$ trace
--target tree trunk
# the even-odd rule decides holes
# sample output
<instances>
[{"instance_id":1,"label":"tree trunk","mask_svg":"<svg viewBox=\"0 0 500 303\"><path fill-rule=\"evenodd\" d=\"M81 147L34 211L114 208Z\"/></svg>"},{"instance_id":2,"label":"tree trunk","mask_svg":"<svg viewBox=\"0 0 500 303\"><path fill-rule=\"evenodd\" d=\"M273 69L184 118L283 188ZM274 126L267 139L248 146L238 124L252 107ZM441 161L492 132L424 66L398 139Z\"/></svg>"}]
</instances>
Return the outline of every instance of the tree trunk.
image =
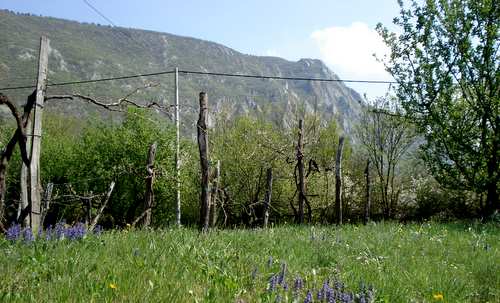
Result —
<instances>
[{"instance_id":1,"label":"tree trunk","mask_svg":"<svg viewBox=\"0 0 500 303\"><path fill-rule=\"evenodd\" d=\"M27 141L26 132L26 124L29 119L31 111L35 102L35 91L28 97L26 105L24 107L24 112L22 117L15 106L8 98L8 97L0 93L0 105L6 105L10 110L16 120L17 128L13 136L9 141L0 155L0 223L2 222L5 205L6 187L6 181L8 166L16 145L19 144L20 151L22 160L24 165L29 165L29 159L26 146Z\"/></svg>"},{"instance_id":2,"label":"tree trunk","mask_svg":"<svg viewBox=\"0 0 500 303\"><path fill-rule=\"evenodd\" d=\"M370 166L370 161L368 158L366 165L365 172L364 170L366 185L366 199L365 203L364 220L364 224L366 224L369 222L370 218L371 199L370 190L371 185L370 180L369 168Z\"/></svg>"},{"instance_id":3,"label":"tree trunk","mask_svg":"<svg viewBox=\"0 0 500 303\"><path fill-rule=\"evenodd\" d=\"M220 165L220 160L217 161L217 162L215 174L214 179L212 186L211 195L210 216L210 226L215 227L217 223L218 216L217 201L219 201L218 197L219 193Z\"/></svg>"},{"instance_id":4,"label":"tree trunk","mask_svg":"<svg viewBox=\"0 0 500 303\"><path fill-rule=\"evenodd\" d=\"M154 193L153 189L155 173L154 170L154 164L157 146L157 142L153 142L155 143L151 144L148 152L148 156L146 168L147 175L146 180L146 189L144 203L144 207L145 213L144 217L143 226L146 227L151 224L151 211L153 206L154 200Z\"/></svg>"},{"instance_id":5,"label":"tree trunk","mask_svg":"<svg viewBox=\"0 0 500 303\"><path fill-rule=\"evenodd\" d=\"M297 223L302 224L304 221L304 205L306 196L305 195L306 190L305 189L304 167L303 142L303 133L304 129L303 125L303 121L301 118L299 121L299 127L297 149L297 155L298 179L298 216L296 219Z\"/></svg>"},{"instance_id":6,"label":"tree trunk","mask_svg":"<svg viewBox=\"0 0 500 303\"><path fill-rule=\"evenodd\" d=\"M342 194L341 196L342 188L342 169L341 171L342 155L344 142L344 138L342 135L339 139L339 143L336 157L335 172L336 181L335 186L335 195L336 217L336 223L340 225L343 221L342 214Z\"/></svg>"},{"instance_id":7,"label":"tree trunk","mask_svg":"<svg viewBox=\"0 0 500 303\"><path fill-rule=\"evenodd\" d=\"M263 228L267 228L268 224L269 216L269 210L271 202L272 192L272 186L273 176L272 169L270 166L267 170L267 182L265 200L264 217L263 224Z\"/></svg>"},{"instance_id":8,"label":"tree trunk","mask_svg":"<svg viewBox=\"0 0 500 303\"><path fill-rule=\"evenodd\" d=\"M197 124L197 138L199 150L201 173L201 187L200 208L199 229L203 232L207 232L209 227L210 192L209 187L209 157L207 129L207 114L208 110L207 93L201 92L199 96L199 107L200 105L199 118Z\"/></svg>"}]
</instances>

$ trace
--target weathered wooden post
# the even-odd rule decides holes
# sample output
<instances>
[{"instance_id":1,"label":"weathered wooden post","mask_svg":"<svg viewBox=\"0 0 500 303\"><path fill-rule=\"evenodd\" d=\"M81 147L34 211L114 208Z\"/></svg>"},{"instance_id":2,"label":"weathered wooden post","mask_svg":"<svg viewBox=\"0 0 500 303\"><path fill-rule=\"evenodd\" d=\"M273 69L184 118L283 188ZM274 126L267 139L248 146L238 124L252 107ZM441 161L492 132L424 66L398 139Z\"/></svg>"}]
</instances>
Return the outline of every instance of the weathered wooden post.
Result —
<instances>
[{"instance_id":1,"label":"weathered wooden post","mask_svg":"<svg viewBox=\"0 0 500 303\"><path fill-rule=\"evenodd\" d=\"M211 189L211 193L210 218L210 224L212 227L216 226L218 215L217 204L219 191L220 175L220 167L221 163L220 160L217 160L216 168L215 170L215 174L212 185Z\"/></svg>"},{"instance_id":2,"label":"weathered wooden post","mask_svg":"<svg viewBox=\"0 0 500 303\"><path fill-rule=\"evenodd\" d=\"M304 221L304 213L305 191L306 193L305 186L304 168L303 139L303 131L304 133L303 120L300 118L299 123L297 150L296 159L297 157L298 177L298 214L297 223L302 224Z\"/></svg>"},{"instance_id":3,"label":"weathered wooden post","mask_svg":"<svg viewBox=\"0 0 500 303\"><path fill-rule=\"evenodd\" d=\"M272 190L273 174L272 169L270 166L267 170L267 182L265 198L264 212L263 229L267 228L268 224L269 216L269 210L271 202L272 194Z\"/></svg>"},{"instance_id":4,"label":"weathered wooden post","mask_svg":"<svg viewBox=\"0 0 500 303\"><path fill-rule=\"evenodd\" d=\"M28 204L31 210L30 215L30 225L33 232L37 233L40 225L41 209L41 193L40 170L40 158L41 146L43 110L47 85L48 59L50 46L50 42L48 38L43 35L40 40L40 47L38 67L38 74L36 92L36 99L33 111L32 126L32 130L28 139L31 143L30 165L28 171L28 184L27 188L28 200Z\"/></svg>"},{"instance_id":5,"label":"weathered wooden post","mask_svg":"<svg viewBox=\"0 0 500 303\"><path fill-rule=\"evenodd\" d=\"M342 200L341 196L342 188L342 172L341 168L342 156L344 141L344 136L339 137L339 143L337 151L335 169L335 176L336 180L335 187L335 194L336 216L336 223L340 225L343 219L342 216Z\"/></svg>"},{"instance_id":6,"label":"weathered wooden post","mask_svg":"<svg viewBox=\"0 0 500 303\"><path fill-rule=\"evenodd\" d=\"M365 207L364 220L364 224L366 224L369 222L370 218L371 199L370 190L371 185L370 182L370 175L369 173L370 161L368 158L364 174L365 174L366 186L366 200Z\"/></svg>"},{"instance_id":7,"label":"weathered wooden post","mask_svg":"<svg viewBox=\"0 0 500 303\"><path fill-rule=\"evenodd\" d=\"M208 108L207 93L201 92L199 96L199 104L200 108L199 113L199 118L197 124L197 138L199 150L201 171L201 186L200 209L200 216L199 227L202 232L207 232L209 227L210 194L209 185L209 163L208 136L207 132Z\"/></svg>"},{"instance_id":8,"label":"weathered wooden post","mask_svg":"<svg viewBox=\"0 0 500 303\"><path fill-rule=\"evenodd\" d=\"M157 146L156 141L150 145L147 162L146 169L147 176L146 177L146 189L144 203L145 215L143 225L145 228L151 224L151 212L154 201L154 194L153 189L155 173L154 172L154 164Z\"/></svg>"}]
</instances>

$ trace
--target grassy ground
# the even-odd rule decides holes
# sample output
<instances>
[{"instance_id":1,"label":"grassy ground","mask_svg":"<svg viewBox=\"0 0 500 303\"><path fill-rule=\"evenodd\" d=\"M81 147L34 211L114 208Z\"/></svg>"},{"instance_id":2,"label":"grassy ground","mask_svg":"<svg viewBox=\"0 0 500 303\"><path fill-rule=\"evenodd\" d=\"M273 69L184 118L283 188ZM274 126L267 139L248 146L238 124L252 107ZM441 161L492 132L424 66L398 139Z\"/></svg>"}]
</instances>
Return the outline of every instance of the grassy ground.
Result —
<instances>
[{"instance_id":1,"label":"grassy ground","mask_svg":"<svg viewBox=\"0 0 500 303\"><path fill-rule=\"evenodd\" d=\"M317 303L316 293L326 279L343 281L348 290L357 291L360 281L374 286L376 302L500 302L500 229L499 225L433 224L421 224L401 225L393 223L379 223L366 226L320 227L281 227L268 230L238 230L216 231L204 236L191 229L176 229L149 231L136 230L107 232L99 236L90 236L78 241L37 241L30 244L12 243L0 237L0 301L76 302L275 302L277 295L282 298L281 302L303 302L307 290L311 290ZM275 291L268 291L270 277L275 273L279 273L283 263L287 263L286 280L290 287L287 292L279 285ZM304 288L297 292L293 291L294 280L298 275L304 279Z\"/></svg>"}]
</instances>

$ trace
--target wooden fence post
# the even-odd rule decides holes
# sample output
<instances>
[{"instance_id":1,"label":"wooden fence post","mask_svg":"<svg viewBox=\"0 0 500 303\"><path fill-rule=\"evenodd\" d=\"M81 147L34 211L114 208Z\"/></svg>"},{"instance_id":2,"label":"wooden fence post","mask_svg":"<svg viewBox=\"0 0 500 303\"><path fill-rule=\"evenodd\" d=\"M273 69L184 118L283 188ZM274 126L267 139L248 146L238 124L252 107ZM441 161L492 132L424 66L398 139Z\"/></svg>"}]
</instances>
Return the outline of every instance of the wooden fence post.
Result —
<instances>
[{"instance_id":1,"label":"wooden fence post","mask_svg":"<svg viewBox=\"0 0 500 303\"><path fill-rule=\"evenodd\" d=\"M199 118L197 124L197 138L199 150L201 171L201 188L199 228L203 232L207 232L209 227L210 192L209 187L209 154L208 145L207 122L208 102L207 93L201 92L199 96L199 104L200 108L199 113Z\"/></svg>"},{"instance_id":2,"label":"wooden fence post","mask_svg":"<svg viewBox=\"0 0 500 303\"><path fill-rule=\"evenodd\" d=\"M298 176L298 214L297 223L302 224L304 221L304 203L306 198L305 195L305 182L304 169L303 138L304 129L303 124L303 120L301 118L299 122L298 141L297 146L297 151L296 158L297 156Z\"/></svg>"},{"instance_id":3,"label":"wooden fence post","mask_svg":"<svg viewBox=\"0 0 500 303\"><path fill-rule=\"evenodd\" d=\"M265 198L264 212L263 229L267 228L268 224L269 216L269 210L271 202L272 192L272 188L273 176L272 169L270 166L267 170L267 184Z\"/></svg>"},{"instance_id":4,"label":"wooden fence post","mask_svg":"<svg viewBox=\"0 0 500 303\"><path fill-rule=\"evenodd\" d=\"M371 185L370 182L370 175L369 173L370 161L368 158L366 165L365 171L364 171L366 183L366 200L365 209L364 220L364 224L366 224L369 222L370 218L371 199L370 190Z\"/></svg>"},{"instance_id":5,"label":"wooden fence post","mask_svg":"<svg viewBox=\"0 0 500 303\"><path fill-rule=\"evenodd\" d=\"M339 137L339 143L337 151L335 169L335 176L336 180L335 187L335 193L336 215L336 223L340 225L343 219L342 216L342 194L341 196L342 188L342 172L341 168L342 156L344 141L344 136Z\"/></svg>"},{"instance_id":6,"label":"wooden fence post","mask_svg":"<svg viewBox=\"0 0 500 303\"><path fill-rule=\"evenodd\" d=\"M30 166L28 171L29 175L28 200L31 206L30 221L30 225L33 232L37 233L40 225L41 209L41 193L40 170L40 158L41 146L43 110L47 85L48 59L50 46L50 42L48 38L43 35L40 40L40 48L38 68L38 74L35 106L33 110L33 116L32 125L33 129L31 137L32 144L31 149Z\"/></svg>"},{"instance_id":7,"label":"wooden fence post","mask_svg":"<svg viewBox=\"0 0 500 303\"><path fill-rule=\"evenodd\" d=\"M144 218L143 225L145 228L151 224L151 211L154 201L154 194L153 189L155 173L154 172L154 164L156 151L157 147L157 143L156 142L151 145L149 149L146 169L147 173L146 180L146 190L144 204L144 208L146 213Z\"/></svg>"}]
</instances>

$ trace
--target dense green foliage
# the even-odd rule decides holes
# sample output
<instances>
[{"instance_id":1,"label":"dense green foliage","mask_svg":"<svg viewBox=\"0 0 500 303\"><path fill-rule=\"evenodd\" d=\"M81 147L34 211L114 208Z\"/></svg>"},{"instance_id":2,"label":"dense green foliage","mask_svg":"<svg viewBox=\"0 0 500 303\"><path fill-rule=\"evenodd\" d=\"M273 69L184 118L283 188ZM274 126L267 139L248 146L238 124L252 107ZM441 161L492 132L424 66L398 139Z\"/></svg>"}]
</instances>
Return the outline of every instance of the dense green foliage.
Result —
<instances>
[{"instance_id":1,"label":"dense green foliage","mask_svg":"<svg viewBox=\"0 0 500 303\"><path fill-rule=\"evenodd\" d=\"M391 55L386 62L388 70L398 82L397 95L410 117L419 127L426 141L422 146L424 159L439 182L447 187L466 189L487 197L483 207L484 214L490 214L499 209L500 161L500 80L500 62L498 52L500 45L500 2L492 0L455 0L443 1L429 0L424 3L412 0L409 8L404 7L401 0L401 15L393 20L402 32L396 34L379 25L379 32L391 50Z\"/></svg>"},{"instance_id":2,"label":"dense green foliage","mask_svg":"<svg viewBox=\"0 0 500 303\"><path fill-rule=\"evenodd\" d=\"M325 279L340 279L351 290L357 290L360 281L374 286L377 302L434 302L434 295L442 294L445 302L497 302L500 298L499 286L500 228L494 225L430 224L399 225L386 223L363 226L347 225L340 228L328 227L282 227L269 230L234 230L218 231L203 235L189 229L144 231L128 230L108 232L99 237L91 236L77 242L61 241L12 244L0 237L0 265L2 276L0 287L0 300L12 302L67 302L71 301L170 302L274 302L277 294L286 294L282 289L277 292L267 292L269 278L280 271L282 263L287 263L287 281L292 289L294 277L301 276L306 284L299 297L303 302L306 290L312 290L315 296ZM292 291L288 291L288 303L293 301ZM270 255L274 261L268 266Z\"/></svg>"},{"instance_id":3,"label":"dense green foliage","mask_svg":"<svg viewBox=\"0 0 500 303\"><path fill-rule=\"evenodd\" d=\"M85 200L78 197L95 195L92 216L96 213L112 180L117 184L100 223L107 227L123 226L132 223L144 210L146 163L149 145L155 142L159 143L156 160L155 205L153 211L153 226L164 226L173 222L175 199L174 138L172 126L164 117L143 111L130 110L122 122L110 123L98 118L87 121L48 113L45 117L41 159L42 185L46 188L48 183L54 183L53 203L45 222L46 226L62 220L69 222L85 221L86 215ZM248 116L231 119L221 114L216 116L215 123L209 132L211 172L213 180L217 161L221 161L221 173L217 202L218 226L258 226L262 224L267 168L272 167L274 175L270 220L273 224L293 222L298 201L295 182L297 132L296 128L288 129ZM391 215L387 216L387 204L383 189L389 179L377 177L375 166L372 170L372 200L371 215L376 221L383 216L407 220L423 219L435 216L442 218L469 218L478 211L471 196L459 191L445 191L429 176L414 154L408 153L391 170L389 187L396 200L391 206ZM339 134L336 122L324 123L316 116L307 116L305 120L304 149L306 176L306 189L313 222L331 222L334 217L334 164ZM352 147L348 140L344 153L343 188L344 218L349 222L362 221L365 202L365 178L363 173L368 156L362 148ZM197 224L199 213L199 159L196 144L189 140L181 140L181 182L182 224L187 225ZM8 186L6 227L15 219L19 197L20 160L18 151L11 161L8 173ZM1 143L8 139L14 131L3 125Z\"/></svg>"},{"instance_id":4,"label":"dense green foliage","mask_svg":"<svg viewBox=\"0 0 500 303\"><path fill-rule=\"evenodd\" d=\"M161 117L144 111L130 110L122 123L109 123L98 119L87 121L48 114L44 118L44 140L42 140L41 173L43 186L46 187L49 182L54 183L53 203L45 224L52 224L63 219L69 222L83 221L85 217L85 203L76 196L89 196L106 192L112 180L116 185L102 221L105 226L121 226L131 222L142 212L145 189L146 164L148 148L154 141L158 145L155 164L156 174L154 191L157 202L154 206L153 215L154 224L165 225L171 221L175 193L174 154L174 132L172 126ZM20 158L16 155L9 170L9 191L8 208L11 221L14 217L19 194ZM186 169L186 174L181 175L185 200L196 201L196 190L193 194L191 188L197 188L191 183L190 170ZM192 144L182 142L185 158L189 160L189 152ZM104 198L100 196L93 202L98 206Z\"/></svg>"}]
</instances>

